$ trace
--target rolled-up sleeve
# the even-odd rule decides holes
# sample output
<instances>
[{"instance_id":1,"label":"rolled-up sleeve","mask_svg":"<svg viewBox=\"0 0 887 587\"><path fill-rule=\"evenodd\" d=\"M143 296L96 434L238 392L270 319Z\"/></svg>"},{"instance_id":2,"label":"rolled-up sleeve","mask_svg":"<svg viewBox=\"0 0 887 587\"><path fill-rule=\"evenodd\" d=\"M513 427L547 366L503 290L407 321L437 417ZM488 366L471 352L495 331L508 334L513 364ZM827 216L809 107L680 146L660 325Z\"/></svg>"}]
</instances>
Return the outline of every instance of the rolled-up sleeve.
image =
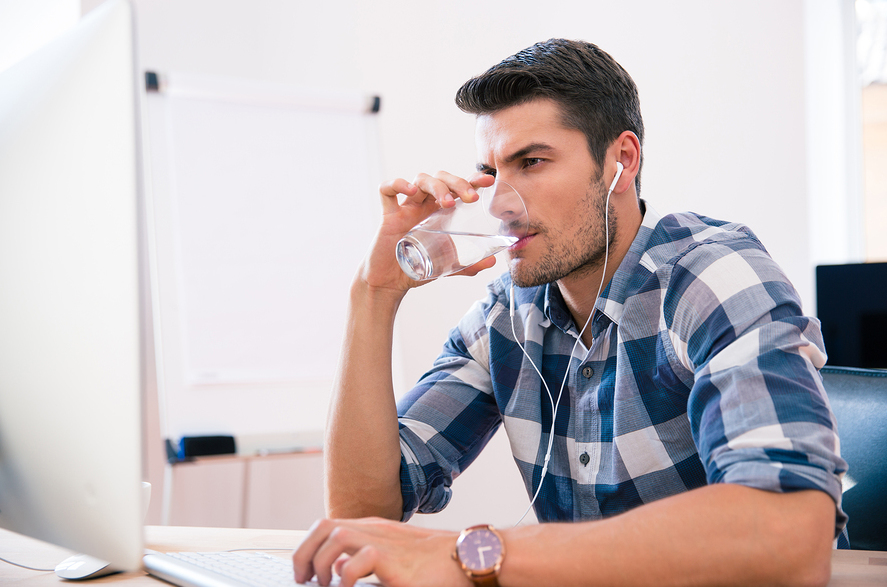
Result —
<instances>
[{"instance_id":1,"label":"rolled-up sleeve","mask_svg":"<svg viewBox=\"0 0 887 587\"><path fill-rule=\"evenodd\" d=\"M669 341L682 362L696 373L687 408L692 432L709 483L733 483L775 492L815 489L828 493L836 503L836 534L842 530L848 519L841 508L841 480L847 465L841 458L836 424L818 371L827 361L817 320L802 315L799 298L787 278L755 240L695 246L671 267L664 302Z\"/></svg>"},{"instance_id":2,"label":"rolled-up sleeve","mask_svg":"<svg viewBox=\"0 0 887 587\"><path fill-rule=\"evenodd\" d=\"M452 482L478 455L501 424L501 416L493 396L489 365L488 337L484 319L493 301L493 297L485 301L477 303L451 332L442 352L431 368L398 403L401 452L401 489L404 503L403 520L407 520L415 513L433 513L441 511L450 501Z\"/></svg>"}]
</instances>

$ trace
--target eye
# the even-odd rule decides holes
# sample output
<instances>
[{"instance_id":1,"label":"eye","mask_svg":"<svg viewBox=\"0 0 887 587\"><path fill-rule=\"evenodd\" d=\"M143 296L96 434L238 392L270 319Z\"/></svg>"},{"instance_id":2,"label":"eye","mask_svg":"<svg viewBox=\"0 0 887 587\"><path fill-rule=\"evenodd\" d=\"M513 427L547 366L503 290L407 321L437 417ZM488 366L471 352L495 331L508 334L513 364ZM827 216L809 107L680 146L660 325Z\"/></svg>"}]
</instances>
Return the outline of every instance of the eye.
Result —
<instances>
[{"instance_id":1,"label":"eye","mask_svg":"<svg viewBox=\"0 0 887 587\"><path fill-rule=\"evenodd\" d=\"M533 167L543 162L543 159L539 158L531 158L533 157L524 159L524 167Z\"/></svg>"}]
</instances>

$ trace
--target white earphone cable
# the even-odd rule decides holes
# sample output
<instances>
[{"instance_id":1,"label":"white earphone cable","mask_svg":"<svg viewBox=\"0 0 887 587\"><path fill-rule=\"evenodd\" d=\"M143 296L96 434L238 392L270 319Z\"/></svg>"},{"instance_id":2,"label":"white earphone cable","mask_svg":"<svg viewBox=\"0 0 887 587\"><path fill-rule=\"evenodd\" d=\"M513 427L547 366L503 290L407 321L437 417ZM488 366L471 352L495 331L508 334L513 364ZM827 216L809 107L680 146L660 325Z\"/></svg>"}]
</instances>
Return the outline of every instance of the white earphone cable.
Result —
<instances>
[{"instance_id":1,"label":"white earphone cable","mask_svg":"<svg viewBox=\"0 0 887 587\"><path fill-rule=\"evenodd\" d=\"M528 507L514 526L519 526L532 508L541 490L543 482L547 472L554 441L557 412L558 408L570 370L568 365L556 401L552 396L550 389L544 379L539 368L532 359L518 339L515 329L514 320L514 283L512 282L510 290L510 317L512 332L514 339L540 378L548 394L552 408L552 419L548 442L538 486ZM601 280L597 293L594 299L596 304L602 290L606 275L609 253L609 199L623 170L622 163L617 163L617 172L608 190L605 202L605 255ZM579 333L570 353L571 360L580 341L594 314L594 306Z\"/></svg>"}]
</instances>

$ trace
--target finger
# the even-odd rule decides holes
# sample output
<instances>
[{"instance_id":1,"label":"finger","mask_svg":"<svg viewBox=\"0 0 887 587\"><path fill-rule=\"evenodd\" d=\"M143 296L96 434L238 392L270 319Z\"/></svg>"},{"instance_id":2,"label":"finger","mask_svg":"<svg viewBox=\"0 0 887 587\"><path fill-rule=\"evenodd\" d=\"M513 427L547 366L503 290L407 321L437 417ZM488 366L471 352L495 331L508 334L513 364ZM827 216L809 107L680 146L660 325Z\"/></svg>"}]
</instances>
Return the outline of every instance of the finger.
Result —
<instances>
[{"instance_id":1,"label":"finger","mask_svg":"<svg viewBox=\"0 0 887 587\"><path fill-rule=\"evenodd\" d=\"M452 192L450 186L444 181L436 177L423 173L419 173L412 182L419 188L419 193L408 199L418 203L423 202L426 198L431 197L440 207L452 207L455 203L456 194Z\"/></svg>"},{"instance_id":2,"label":"finger","mask_svg":"<svg viewBox=\"0 0 887 587\"><path fill-rule=\"evenodd\" d=\"M333 531L329 533L327 539L317 550L313 558L313 565L317 580L322 585L327 585L333 580L332 570L337 561L342 554L352 555L360 548L366 545L367 539L359 530L342 525L337 525Z\"/></svg>"},{"instance_id":3,"label":"finger","mask_svg":"<svg viewBox=\"0 0 887 587\"><path fill-rule=\"evenodd\" d=\"M473 276L486 269L488 269L494 266L496 262L496 256L491 256L452 274L455 276Z\"/></svg>"},{"instance_id":4,"label":"finger","mask_svg":"<svg viewBox=\"0 0 887 587\"><path fill-rule=\"evenodd\" d=\"M459 198L466 202L475 202L479 197L474 185L469 181L453 174L443 171L439 171L435 176L436 179L446 184L451 195Z\"/></svg>"},{"instance_id":5,"label":"finger","mask_svg":"<svg viewBox=\"0 0 887 587\"><path fill-rule=\"evenodd\" d=\"M358 581L363 578L376 572L376 568L379 556L378 550L372 546L365 546L352 556L340 559L336 564L336 572L340 578L340 587L351 587Z\"/></svg>"},{"instance_id":6,"label":"finger","mask_svg":"<svg viewBox=\"0 0 887 587\"><path fill-rule=\"evenodd\" d=\"M395 212L399 206L397 196L403 194L408 197L415 197L419 191L417 186L401 177L390 181L383 182L379 187L382 203L383 213Z\"/></svg>"},{"instance_id":7,"label":"finger","mask_svg":"<svg viewBox=\"0 0 887 587\"><path fill-rule=\"evenodd\" d=\"M315 574L312 561L316 551L326 538L326 536L331 530L329 520L318 520L310 527L307 535L300 545L293 551L292 558L295 578L297 583L304 583L311 579Z\"/></svg>"},{"instance_id":8,"label":"finger","mask_svg":"<svg viewBox=\"0 0 887 587\"><path fill-rule=\"evenodd\" d=\"M466 178L470 183L477 188L482 187L488 187L495 184L496 176L486 172L476 172Z\"/></svg>"},{"instance_id":9,"label":"finger","mask_svg":"<svg viewBox=\"0 0 887 587\"><path fill-rule=\"evenodd\" d=\"M342 568L348 561L351 558L347 556L342 556L335 562L334 566L334 570L335 574L341 577L342 573Z\"/></svg>"}]
</instances>

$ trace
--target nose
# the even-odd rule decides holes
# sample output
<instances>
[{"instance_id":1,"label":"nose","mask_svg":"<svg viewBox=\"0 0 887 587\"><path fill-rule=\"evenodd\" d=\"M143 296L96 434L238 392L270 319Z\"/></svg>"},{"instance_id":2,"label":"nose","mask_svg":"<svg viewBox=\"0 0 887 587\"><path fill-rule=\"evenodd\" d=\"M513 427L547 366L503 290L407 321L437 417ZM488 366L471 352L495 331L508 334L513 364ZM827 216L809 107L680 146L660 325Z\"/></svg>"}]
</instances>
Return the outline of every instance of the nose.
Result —
<instances>
[{"instance_id":1,"label":"nose","mask_svg":"<svg viewBox=\"0 0 887 587\"><path fill-rule=\"evenodd\" d=\"M527 231L528 219L526 207L521 197L515 188L503 181L497 180L494 185L484 191L484 197L487 201L486 206L492 216L502 221L503 227L502 232L521 237L525 236Z\"/></svg>"}]
</instances>

